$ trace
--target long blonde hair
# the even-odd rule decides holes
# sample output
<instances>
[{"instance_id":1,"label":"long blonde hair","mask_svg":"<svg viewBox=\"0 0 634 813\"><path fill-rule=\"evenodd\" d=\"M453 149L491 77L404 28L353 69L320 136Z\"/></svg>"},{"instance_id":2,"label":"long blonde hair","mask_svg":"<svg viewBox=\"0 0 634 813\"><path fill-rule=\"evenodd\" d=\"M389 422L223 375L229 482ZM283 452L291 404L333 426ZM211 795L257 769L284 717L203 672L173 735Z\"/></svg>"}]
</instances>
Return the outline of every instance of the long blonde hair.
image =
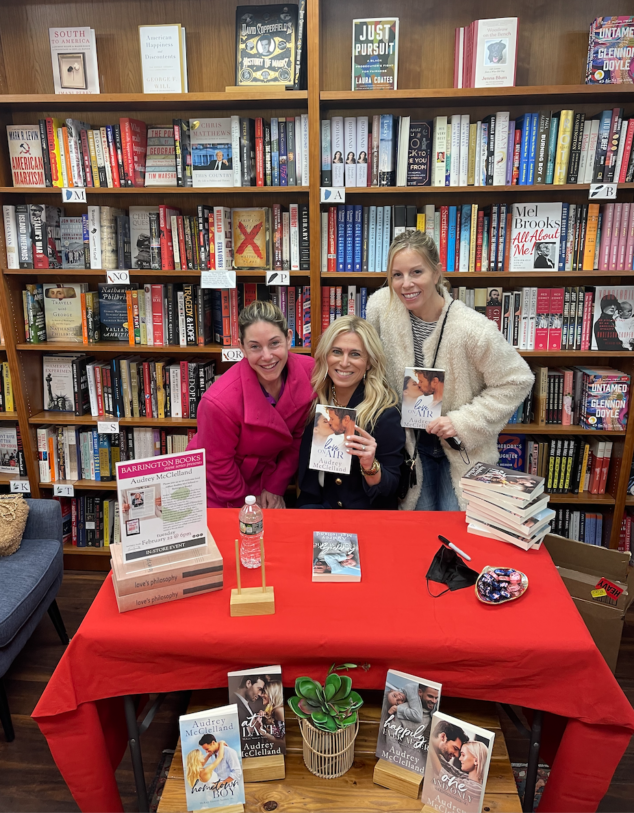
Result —
<instances>
[{"instance_id":1,"label":"long blonde hair","mask_svg":"<svg viewBox=\"0 0 634 813\"><path fill-rule=\"evenodd\" d=\"M275 709L284 705L283 690L281 681L272 681L265 684L265 690L269 698L272 708Z\"/></svg>"},{"instance_id":2,"label":"long blonde hair","mask_svg":"<svg viewBox=\"0 0 634 813\"><path fill-rule=\"evenodd\" d=\"M202 765L202 754L198 749L194 749L188 753L186 759L186 776L188 784L193 788L194 785L199 778L200 772Z\"/></svg>"},{"instance_id":3,"label":"long blonde hair","mask_svg":"<svg viewBox=\"0 0 634 813\"><path fill-rule=\"evenodd\" d=\"M479 784L483 784L483 776L487 761L488 751L487 747L481 741L471 741L464 743L463 747L470 752L473 757L477 762L476 778L475 779Z\"/></svg>"},{"instance_id":4,"label":"long blonde hair","mask_svg":"<svg viewBox=\"0 0 634 813\"><path fill-rule=\"evenodd\" d=\"M346 333L353 333L359 336L368 355L369 368L365 377L365 398L356 408L356 424L367 431L372 431L380 415L387 409L399 403L397 396L387 383L386 376L386 358L379 336L371 324L358 316L346 315L333 322L322 334L315 354L315 365L311 381L313 389L317 395L315 403L330 404L332 397L332 383L328 375L327 357L338 337Z\"/></svg>"},{"instance_id":5,"label":"long blonde hair","mask_svg":"<svg viewBox=\"0 0 634 813\"><path fill-rule=\"evenodd\" d=\"M392 294L392 267L395 256L402 250L409 249L418 253L425 262L439 277L436 286L436 290L442 297L444 291L450 289L449 283L445 280L443 275L437 246L433 238L426 233L411 228L399 234L392 242L388 252L387 281Z\"/></svg>"}]
</instances>

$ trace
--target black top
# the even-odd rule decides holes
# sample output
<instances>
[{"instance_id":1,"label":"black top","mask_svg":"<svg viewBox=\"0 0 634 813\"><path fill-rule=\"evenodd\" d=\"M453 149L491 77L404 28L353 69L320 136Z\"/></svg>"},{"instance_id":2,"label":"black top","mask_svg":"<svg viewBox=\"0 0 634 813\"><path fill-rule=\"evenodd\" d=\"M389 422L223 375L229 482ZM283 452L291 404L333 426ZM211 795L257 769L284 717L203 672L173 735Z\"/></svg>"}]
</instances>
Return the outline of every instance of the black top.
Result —
<instances>
[{"instance_id":1,"label":"black top","mask_svg":"<svg viewBox=\"0 0 634 813\"><path fill-rule=\"evenodd\" d=\"M371 434L377 442L376 458L381 465L381 480L378 485L370 486L361 472L359 458L352 455L351 473L347 475L324 472L324 488L319 485L319 472L308 468L313 434L312 420L306 428L301 443L299 462L299 486L301 491L297 503L298 509L305 505L329 503L330 507L357 510L372 509L389 510L398 509L397 492L405 442L405 430L400 426L401 416L398 407L390 407L381 414ZM347 407L355 409L364 399L364 385L361 381Z\"/></svg>"}]
</instances>

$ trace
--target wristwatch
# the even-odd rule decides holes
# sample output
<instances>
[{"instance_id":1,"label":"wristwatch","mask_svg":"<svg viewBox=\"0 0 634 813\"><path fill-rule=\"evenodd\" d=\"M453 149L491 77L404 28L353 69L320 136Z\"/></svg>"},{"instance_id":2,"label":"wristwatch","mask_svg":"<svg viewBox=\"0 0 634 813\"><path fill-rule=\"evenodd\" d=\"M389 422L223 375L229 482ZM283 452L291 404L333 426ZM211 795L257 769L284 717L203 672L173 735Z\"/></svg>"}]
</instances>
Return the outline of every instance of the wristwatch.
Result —
<instances>
[{"instance_id":1,"label":"wristwatch","mask_svg":"<svg viewBox=\"0 0 634 813\"><path fill-rule=\"evenodd\" d=\"M363 475L368 476L372 476L377 474L381 469L381 465L379 461L375 458L370 469L366 470L361 465L361 471Z\"/></svg>"}]
</instances>

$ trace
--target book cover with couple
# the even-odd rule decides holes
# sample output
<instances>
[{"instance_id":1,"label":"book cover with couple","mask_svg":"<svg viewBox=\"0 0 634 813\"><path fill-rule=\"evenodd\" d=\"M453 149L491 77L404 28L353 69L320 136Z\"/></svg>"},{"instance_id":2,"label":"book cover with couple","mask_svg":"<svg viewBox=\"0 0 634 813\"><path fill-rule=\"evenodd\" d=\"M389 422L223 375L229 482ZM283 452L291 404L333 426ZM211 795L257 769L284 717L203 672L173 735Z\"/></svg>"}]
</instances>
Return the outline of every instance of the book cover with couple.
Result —
<instances>
[{"instance_id":1,"label":"book cover with couple","mask_svg":"<svg viewBox=\"0 0 634 813\"><path fill-rule=\"evenodd\" d=\"M237 704L181 716L179 721L187 807L189 811L243 804L245 799L240 737L240 729Z\"/></svg>"},{"instance_id":2,"label":"book cover with couple","mask_svg":"<svg viewBox=\"0 0 634 813\"><path fill-rule=\"evenodd\" d=\"M425 429L432 420L441 416L445 373L442 369L406 367L405 372L402 397L402 426L417 429Z\"/></svg>"},{"instance_id":3,"label":"book cover with couple","mask_svg":"<svg viewBox=\"0 0 634 813\"><path fill-rule=\"evenodd\" d=\"M309 468L316 470L341 474L350 474L352 457L345 447L346 436L355 434L356 410L324 404L317 404L315 411Z\"/></svg>"},{"instance_id":4,"label":"book cover with couple","mask_svg":"<svg viewBox=\"0 0 634 813\"><path fill-rule=\"evenodd\" d=\"M358 539L357 534L334 532L320 532L314 531L313 539L312 581L343 582L360 582L361 574Z\"/></svg>"},{"instance_id":5,"label":"book cover with couple","mask_svg":"<svg viewBox=\"0 0 634 813\"><path fill-rule=\"evenodd\" d=\"M438 683L394 670L389 670L387 674L376 752L378 758L415 772L424 776L433 713L438 709L442 686Z\"/></svg>"},{"instance_id":6,"label":"book cover with couple","mask_svg":"<svg viewBox=\"0 0 634 813\"><path fill-rule=\"evenodd\" d=\"M489 731L436 711L432 716L430 737L422 793L422 803L441 813L481 813L495 734Z\"/></svg>"},{"instance_id":7,"label":"book cover with couple","mask_svg":"<svg viewBox=\"0 0 634 813\"><path fill-rule=\"evenodd\" d=\"M232 672L228 673L229 702L237 704L242 754L243 759L282 755L286 753L284 704L281 666L275 665Z\"/></svg>"}]
</instances>

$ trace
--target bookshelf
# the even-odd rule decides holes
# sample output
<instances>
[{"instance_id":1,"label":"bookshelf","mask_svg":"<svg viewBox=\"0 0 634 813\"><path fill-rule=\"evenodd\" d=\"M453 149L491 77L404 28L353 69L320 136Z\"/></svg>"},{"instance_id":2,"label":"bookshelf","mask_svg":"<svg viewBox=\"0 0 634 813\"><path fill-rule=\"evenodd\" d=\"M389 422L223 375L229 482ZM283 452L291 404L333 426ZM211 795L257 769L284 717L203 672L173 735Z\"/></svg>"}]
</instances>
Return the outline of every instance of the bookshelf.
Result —
<instances>
[{"instance_id":1,"label":"bookshelf","mask_svg":"<svg viewBox=\"0 0 634 813\"><path fill-rule=\"evenodd\" d=\"M209 4L179 0L145 0L131 5L105 0L63 5L34 0L28 4L4 4L0 28L0 125L33 123L45 115L76 116L100 125L127 114L158 126L176 117L248 115L269 117L309 113L310 187L87 189L89 203L124 207L168 202L191 214L197 205L260 206L296 201L309 204L311 270L291 273L299 284L311 284L313 350L321 332L321 285L356 283L368 287L368 294L386 282L384 273L322 273L320 259L320 120L335 115L360 115L389 112L427 120L451 113L470 113L472 120L508 108L512 118L525 112L570 106L591 116L608 107L622 106L628 116L634 115L634 85L587 86L583 84L589 24L596 16L632 13L629 0L582 0L573 4L558 0L545 4L506 0L452 0L439 4L394 0L389 12L400 17L398 91L350 92L351 20L355 17L381 17L386 7L377 0L307 0L307 89L297 92L224 90L234 84L234 44L235 10L240 0ZM151 347L102 342L91 346L24 343L21 291L25 282L57 278L92 282L105 281L105 272L96 270L58 272L5 268L4 234L0 228L0 319L5 327L6 347L0 349L0 357L9 360L14 384L16 411L10 415L19 421L33 496L50 495L53 486L39 483L35 429L48 423L93 426L96 419L43 412L41 360L43 353L85 349L100 359L131 351L150 356L212 355L219 363L221 347ZM519 16L517 87L493 89L452 89L455 27L469 24L475 18ZM588 185L569 185L553 187L349 188L345 193L352 203L369 203L376 195L381 204L472 203L564 200L578 204L588 200ZM137 25L151 22L164 23L177 21L186 27L190 93L145 95L142 88ZM96 29L101 95L54 95L47 28L53 26L88 25ZM604 495L552 495L552 503L603 506L613 514L609 546L617 547L621 516L634 499L627 496L627 483L634 446L634 423L631 419L626 433L610 433L621 468L614 492ZM510 279L513 285L617 284L629 282L630 275L622 272L538 272L529 274L467 273L446 275L452 284L470 288ZM572 351L522 351L527 360L553 365L586 362L611 363L634 376L633 354ZM43 201L57 204L59 190L12 188L6 137L0 135L0 202L13 204ZM107 567L107 550L75 549L64 552L75 567ZM573 427L510 424L506 431L548 435L593 434ZM175 428L196 426L193 419L138 419L121 419L121 425ZM194 281L197 272L131 271L135 280ZM76 481L75 489L109 490L113 484ZM634 201L634 183L621 186L618 201ZM263 272L237 271L238 279L258 281ZM83 205L66 205L67 215L77 215L86 210Z\"/></svg>"}]
</instances>

